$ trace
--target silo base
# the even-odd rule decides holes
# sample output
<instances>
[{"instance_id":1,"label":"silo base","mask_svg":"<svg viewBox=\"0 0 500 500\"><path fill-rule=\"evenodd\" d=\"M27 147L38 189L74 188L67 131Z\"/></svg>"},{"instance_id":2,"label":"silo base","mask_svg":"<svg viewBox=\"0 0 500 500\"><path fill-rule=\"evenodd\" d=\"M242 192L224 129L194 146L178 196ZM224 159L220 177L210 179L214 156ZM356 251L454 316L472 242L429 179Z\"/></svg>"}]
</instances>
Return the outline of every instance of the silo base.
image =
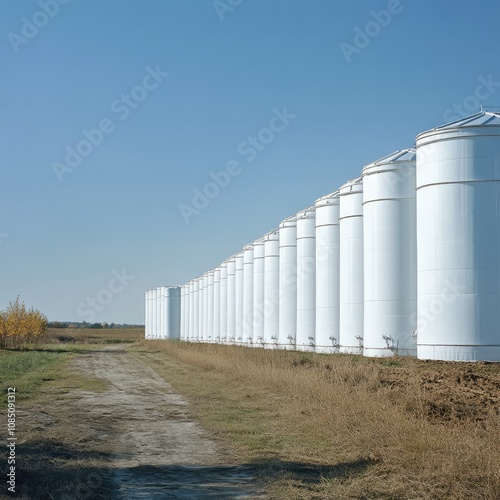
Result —
<instances>
[{"instance_id":1,"label":"silo base","mask_svg":"<svg viewBox=\"0 0 500 500\"><path fill-rule=\"evenodd\" d=\"M348 354L362 355L363 353L363 348L359 346L340 346L339 351L339 353Z\"/></svg>"},{"instance_id":2,"label":"silo base","mask_svg":"<svg viewBox=\"0 0 500 500\"><path fill-rule=\"evenodd\" d=\"M331 354L335 354L339 353L339 349L338 347L330 346L316 346L315 351L318 353Z\"/></svg>"},{"instance_id":3,"label":"silo base","mask_svg":"<svg viewBox=\"0 0 500 500\"><path fill-rule=\"evenodd\" d=\"M398 349L376 348L369 348L363 347L363 356L368 357L383 357L402 356L417 357L417 352L416 347L413 349Z\"/></svg>"},{"instance_id":4,"label":"silo base","mask_svg":"<svg viewBox=\"0 0 500 500\"><path fill-rule=\"evenodd\" d=\"M274 350L279 348L278 344L277 344L273 342L271 343L265 343L264 346L265 349L269 349Z\"/></svg>"},{"instance_id":5,"label":"silo base","mask_svg":"<svg viewBox=\"0 0 500 500\"><path fill-rule=\"evenodd\" d=\"M477 345L473 346L467 345L437 345L419 344L417 347L417 355L418 359L425 360L461 361L467 362L480 361L500 361L500 345Z\"/></svg>"},{"instance_id":6,"label":"silo base","mask_svg":"<svg viewBox=\"0 0 500 500\"><path fill-rule=\"evenodd\" d=\"M315 348L314 346L306 345L297 345L296 348L296 350L306 352L315 352Z\"/></svg>"}]
</instances>

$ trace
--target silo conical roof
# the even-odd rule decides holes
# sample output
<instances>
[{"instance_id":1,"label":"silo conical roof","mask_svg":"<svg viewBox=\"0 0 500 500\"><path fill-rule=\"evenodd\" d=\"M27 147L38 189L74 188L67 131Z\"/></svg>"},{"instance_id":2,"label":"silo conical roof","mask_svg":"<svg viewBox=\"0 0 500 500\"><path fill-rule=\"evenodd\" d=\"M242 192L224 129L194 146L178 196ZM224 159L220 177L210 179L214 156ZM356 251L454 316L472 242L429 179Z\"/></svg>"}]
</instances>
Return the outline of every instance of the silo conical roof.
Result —
<instances>
[{"instance_id":1,"label":"silo conical roof","mask_svg":"<svg viewBox=\"0 0 500 500\"><path fill-rule=\"evenodd\" d=\"M443 133L445 134L453 132L451 131L463 130L482 127L500 127L500 111L490 111L482 110L477 113L445 124L420 133L416 138L417 142L425 137Z\"/></svg>"}]
</instances>

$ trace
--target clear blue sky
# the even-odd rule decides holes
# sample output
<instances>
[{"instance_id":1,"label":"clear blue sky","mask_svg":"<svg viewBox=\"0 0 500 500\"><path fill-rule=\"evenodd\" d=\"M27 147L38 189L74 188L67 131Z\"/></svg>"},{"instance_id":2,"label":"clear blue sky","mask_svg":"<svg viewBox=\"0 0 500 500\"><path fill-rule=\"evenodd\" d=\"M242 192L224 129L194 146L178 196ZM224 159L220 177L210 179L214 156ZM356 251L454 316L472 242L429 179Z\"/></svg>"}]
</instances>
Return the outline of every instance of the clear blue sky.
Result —
<instances>
[{"instance_id":1,"label":"clear blue sky","mask_svg":"<svg viewBox=\"0 0 500 500\"><path fill-rule=\"evenodd\" d=\"M17 296L52 319L143 323L144 290L165 284L181 284L210 269L293 214L360 173L362 166L395 150L412 146L417 133L439 125L480 102L485 105L500 104L500 81L498 49L500 45L500 5L497 1L431 0L244 0L238 5L237 0L65 0L64 5L46 0L46 16L39 2L2 0L0 24L1 91L0 248L0 310ZM239 165L229 184L186 224L178 205L192 205L193 189L202 189L211 181L210 172L222 171L232 160ZM89 154L73 169L66 164L67 146ZM92 135L96 145L86 144L83 132L100 126L107 131ZM284 110L295 117L286 124L272 118ZM85 302L90 298L103 310L91 315ZM395 13L376 16L371 12L389 9ZM261 134L255 147L247 137Z\"/></svg>"}]
</instances>

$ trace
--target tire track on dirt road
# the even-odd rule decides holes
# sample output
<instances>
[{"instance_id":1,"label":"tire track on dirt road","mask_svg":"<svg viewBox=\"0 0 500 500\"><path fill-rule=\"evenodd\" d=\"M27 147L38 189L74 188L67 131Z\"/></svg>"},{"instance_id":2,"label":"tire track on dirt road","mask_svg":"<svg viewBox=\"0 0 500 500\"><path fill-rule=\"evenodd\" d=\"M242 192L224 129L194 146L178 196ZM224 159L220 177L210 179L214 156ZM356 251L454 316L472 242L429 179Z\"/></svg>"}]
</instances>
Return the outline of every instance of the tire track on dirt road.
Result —
<instances>
[{"instance_id":1,"label":"tire track on dirt road","mask_svg":"<svg viewBox=\"0 0 500 500\"><path fill-rule=\"evenodd\" d=\"M75 409L90 418L104 422L106 427L113 429L113 435L117 436L111 444L113 460L111 465L118 498L126 500L139 499L204 499L208 498L225 499L233 498L244 499L264 498L250 467L228 465L217 444L208 434L190 415L186 401L173 391L172 387L143 362L132 357L119 346L114 346L98 351L83 353L74 360L74 368L85 375L106 380L110 384L105 391L99 393L79 391L78 398L74 400Z\"/></svg>"}]
</instances>

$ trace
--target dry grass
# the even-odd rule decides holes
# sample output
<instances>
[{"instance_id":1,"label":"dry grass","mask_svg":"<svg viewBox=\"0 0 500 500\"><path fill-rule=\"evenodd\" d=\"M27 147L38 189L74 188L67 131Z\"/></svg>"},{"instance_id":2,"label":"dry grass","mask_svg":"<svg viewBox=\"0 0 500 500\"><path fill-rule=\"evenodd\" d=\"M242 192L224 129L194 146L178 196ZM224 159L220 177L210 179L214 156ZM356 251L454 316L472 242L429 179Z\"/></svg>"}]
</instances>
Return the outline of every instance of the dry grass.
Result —
<instances>
[{"instance_id":1,"label":"dry grass","mask_svg":"<svg viewBox=\"0 0 500 500\"><path fill-rule=\"evenodd\" d=\"M343 355L331 356L215 345L189 344L177 342L144 341L131 349L191 400L199 418L211 431L237 445L239 460L259 464L260 476L269 481L273 498L301 498L470 499L498 499L500 488L500 423L499 418L500 364L465 364L421 362L411 359L372 360L360 357Z\"/></svg>"},{"instance_id":2,"label":"dry grass","mask_svg":"<svg viewBox=\"0 0 500 500\"><path fill-rule=\"evenodd\" d=\"M71 358L87 350L118 342L128 343L130 352L146 362L190 400L195 415L228 450L234 450L234 462L252 464L269 487L273 499L373 499L498 499L500 488L500 364L425 362L400 358L377 360L341 355L331 356L224 346L158 341L143 341L144 330L117 330L51 330L47 338L55 343L30 347L24 351L0 351L0 356L11 364L0 361L9 377L2 379L7 385L24 384L24 396L19 400L20 452L24 462L20 465L18 480L25 490L20 498L112 498L109 442L116 431L104 417L97 422L73 413L71 401L80 390L96 392L105 388L101 380L83 378L68 368Z\"/></svg>"}]
</instances>

